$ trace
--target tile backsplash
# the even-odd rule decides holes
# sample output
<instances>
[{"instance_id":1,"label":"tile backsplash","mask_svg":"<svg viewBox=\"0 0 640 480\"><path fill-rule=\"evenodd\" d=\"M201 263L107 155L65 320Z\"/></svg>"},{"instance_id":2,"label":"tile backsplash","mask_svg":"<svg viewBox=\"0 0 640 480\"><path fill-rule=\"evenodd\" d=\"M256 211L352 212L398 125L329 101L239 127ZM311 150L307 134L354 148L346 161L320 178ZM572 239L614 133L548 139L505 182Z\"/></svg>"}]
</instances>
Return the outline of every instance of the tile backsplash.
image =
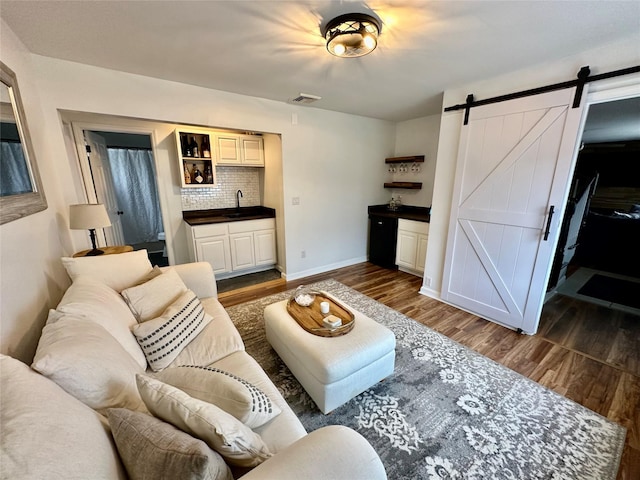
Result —
<instances>
[{"instance_id":1,"label":"tile backsplash","mask_svg":"<svg viewBox=\"0 0 640 480\"><path fill-rule=\"evenodd\" d=\"M243 196L240 200L240 206L253 206L260 205L261 194L259 168L237 167L228 167L216 166L217 184L211 187L181 189L183 211L222 208L232 208L236 206L236 191L241 189Z\"/></svg>"}]
</instances>

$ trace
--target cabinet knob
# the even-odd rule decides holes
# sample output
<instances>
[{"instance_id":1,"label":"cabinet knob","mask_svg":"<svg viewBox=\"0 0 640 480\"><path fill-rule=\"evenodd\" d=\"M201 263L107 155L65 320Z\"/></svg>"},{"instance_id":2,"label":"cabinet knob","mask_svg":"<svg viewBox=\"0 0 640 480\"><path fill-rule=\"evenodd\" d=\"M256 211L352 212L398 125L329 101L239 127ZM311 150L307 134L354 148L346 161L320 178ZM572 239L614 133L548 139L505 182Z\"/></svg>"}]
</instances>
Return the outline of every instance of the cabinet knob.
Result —
<instances>
[{"instance_id":1,"label":"cabinet knob","mask_svg":"<svg viewBox=\"0 0 640 480\"><path fill-rule=\"evenodd\" d=\"M116 211L117 215L122 215L125 213L122 211L117 211L117 213Z\"/></svg>"}]
</instances>

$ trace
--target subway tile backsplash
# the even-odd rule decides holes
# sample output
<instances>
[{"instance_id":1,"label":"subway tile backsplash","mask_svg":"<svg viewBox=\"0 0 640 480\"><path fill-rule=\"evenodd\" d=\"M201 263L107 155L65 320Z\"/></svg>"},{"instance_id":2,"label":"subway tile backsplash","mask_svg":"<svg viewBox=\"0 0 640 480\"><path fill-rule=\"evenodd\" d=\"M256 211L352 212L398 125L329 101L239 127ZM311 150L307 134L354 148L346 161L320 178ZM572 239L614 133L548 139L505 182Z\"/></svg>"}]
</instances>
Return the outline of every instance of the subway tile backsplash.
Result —
<instances>
[{"instance_id":1,"label":"subway tile backsplash","mask_svg":"<svg viewBox=\"0 0 640 480\"><path fill-rule=\"evenodd\" d=\"M240 206L260 206L261 200L259 169L246 167L228 167L216 166L217 184L211 187L181 189L183 211L222 208L231 208L236 206L236 191L241 189L243 196L240 200Z\"/></svg>"}]
</instances>

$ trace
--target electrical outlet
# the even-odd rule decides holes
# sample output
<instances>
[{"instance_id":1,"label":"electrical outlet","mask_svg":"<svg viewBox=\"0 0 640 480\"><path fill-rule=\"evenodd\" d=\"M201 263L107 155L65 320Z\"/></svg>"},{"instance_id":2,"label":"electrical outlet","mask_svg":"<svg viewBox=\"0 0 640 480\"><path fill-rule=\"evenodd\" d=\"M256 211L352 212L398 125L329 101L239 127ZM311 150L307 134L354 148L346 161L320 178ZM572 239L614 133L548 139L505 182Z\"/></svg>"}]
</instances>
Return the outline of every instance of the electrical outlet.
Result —
<instances>
[{"instance_id":1,"label":"electrical outlet","mask_svg":"<svg viewBox=\"0 0 640 480\"><path fill-rule=\"evenodd\" d=\"M299 205L300 203L300 197L292 197L292 205Z\"/></svg>"},{"instance_id":2,"label":"electrical outlet","mask_svg":"<svg viewBox=\"0 0 640 480\"><path fill-rule=\"evenodd\" d=\"M301 252L301 257L302 259L306 258L306 252L307 251L303 250Z\"/></svg>"},{"instance_id":3,"label":"electrical outlet","mask_svg":"<svg viewBox=\"0 0 640 480\"><path fill-rule=\"evenodd\" d=\"M431 287L432 282L432 278L430 277L426 277L425 282L426 287Z\"/></svg>"}]
</instances>

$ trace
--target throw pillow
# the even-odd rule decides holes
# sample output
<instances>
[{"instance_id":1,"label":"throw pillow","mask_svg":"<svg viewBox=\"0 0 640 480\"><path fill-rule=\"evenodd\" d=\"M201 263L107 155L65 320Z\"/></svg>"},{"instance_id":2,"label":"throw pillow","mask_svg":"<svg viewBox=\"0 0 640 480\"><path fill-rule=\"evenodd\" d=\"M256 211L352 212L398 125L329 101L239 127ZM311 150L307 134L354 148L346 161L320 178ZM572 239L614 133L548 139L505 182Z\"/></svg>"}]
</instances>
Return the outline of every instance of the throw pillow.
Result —
<instances>
[{"instance_id":1,"label":"throw pillow","mask_svg":"<svg viewBox=\"0 0 640 480\"><path fill-rule=\"evenodd\" d=\"M62 262L69 276L73 281L80 276L89 276L96 280L109 286L118 292L135 284L151 272L153 268L148 258L146 249L119 254L88 257L62 257Z\"/></svg>"},{"instance_id":2,"label":"throw pillow","mask_svg":"<svg viewBox=\"0 0 640 480\"><path fill-rule=\"evenodd\" d=\"M200 332L211 320L210 316L206 314L200 301L191 290L187 290L166 309L161 316L137 325L133 327L133 332L146 357L150 367L155 371L159 371L167 367L178 355Z\"/></svg>"},{"instance_id":3,"label":"throw pillow","mask_svg":"<svg viewBox=\"0 0 640 480\"><path fill-rule=\"evenodd\" d=\"M100 415L63 390L57 385L14 358L0 354L0 430L0 479L50 479L85 480L90 476L96 478L125 480L127 478L108 430Z\"/></svg>"},{"instance_id":4,"label":"throw pillow","mask_svg":"<svg viewBox=\"0 0 640 480\"><path fill-rule=\"evenodd\" d=\"M70 394L95 410L102 411L114 407L124 407L136 410L147 411L136 388L135 374L145 371L103 327L96 323L70 315L57 314L60 318L44 326L31 367L57 384Z\"/></svg>"},{"instance_id":5,"label":"throw pillow","mask_svg":"<svg viewBox=\"0 0 640 480\"><path fill-rule=\"evenodd\" d=\"M177 273L173 269L169 269L164 272L154 277L145 283L125 289L120 293L139 322L144 322L157 317L183 293L188 289Z\"/></svg>"},{"instance_id":6,"label":"throw pillow","mask_svg":"<svg viewBox=\"0 0 640 480\"><path fill-rule=\"evenodd\" d=\"M172 425L147 414L119 408L108 410L107 414L114 440L123 463L131 480L156 480L161 478L187 480L215 480L219 479L232 480L231 472L223 459L203 442L179 430Z\"/></svg>"},{"instance_id":7,"label":"throw pillow","mask_svg":"<svg viewBox=\"0 0 640 480\"><path fill-rule=\"evenodd\" d=\"M131 332L131 327L138 323L126 303L118 293L110 287L91 278L85 276L77 278L65 293L62 299L56 308L59 313L65 314L95 322L104 327L137 362L145 370L147 363L143 352ZM53 321L54 317L50 316L48 321Z\"/></svg>"},{"instance_id":8,"label":"throw pillow","mask_svg":"<svg viewBox=\"0 0 640 480\"><path fill-rule=\"evenodd\" d=\"M224 457L229 464L242 467L253 467L273 456L260 436L234 417L212 404L191 397L181 390L145 375L137 374L136 379L140 394L147 407L152 414L172 424L181 430L202 440Z\"/></svg>"},{"instance_id":9,"label":"throw pillow","mask_svg":"<svg viewBox=\"0 0 640 480\"><path fill-rule=\"evenodd\" d=\"M255 428L261 426L281 413L281 411L262 390L247 381L228 372L212 367L186 366L180 366L173 368L169 368L154 376L163 382L178 388L193 397L216 405L251 428Z\"/></svg>"}]
</instances>

